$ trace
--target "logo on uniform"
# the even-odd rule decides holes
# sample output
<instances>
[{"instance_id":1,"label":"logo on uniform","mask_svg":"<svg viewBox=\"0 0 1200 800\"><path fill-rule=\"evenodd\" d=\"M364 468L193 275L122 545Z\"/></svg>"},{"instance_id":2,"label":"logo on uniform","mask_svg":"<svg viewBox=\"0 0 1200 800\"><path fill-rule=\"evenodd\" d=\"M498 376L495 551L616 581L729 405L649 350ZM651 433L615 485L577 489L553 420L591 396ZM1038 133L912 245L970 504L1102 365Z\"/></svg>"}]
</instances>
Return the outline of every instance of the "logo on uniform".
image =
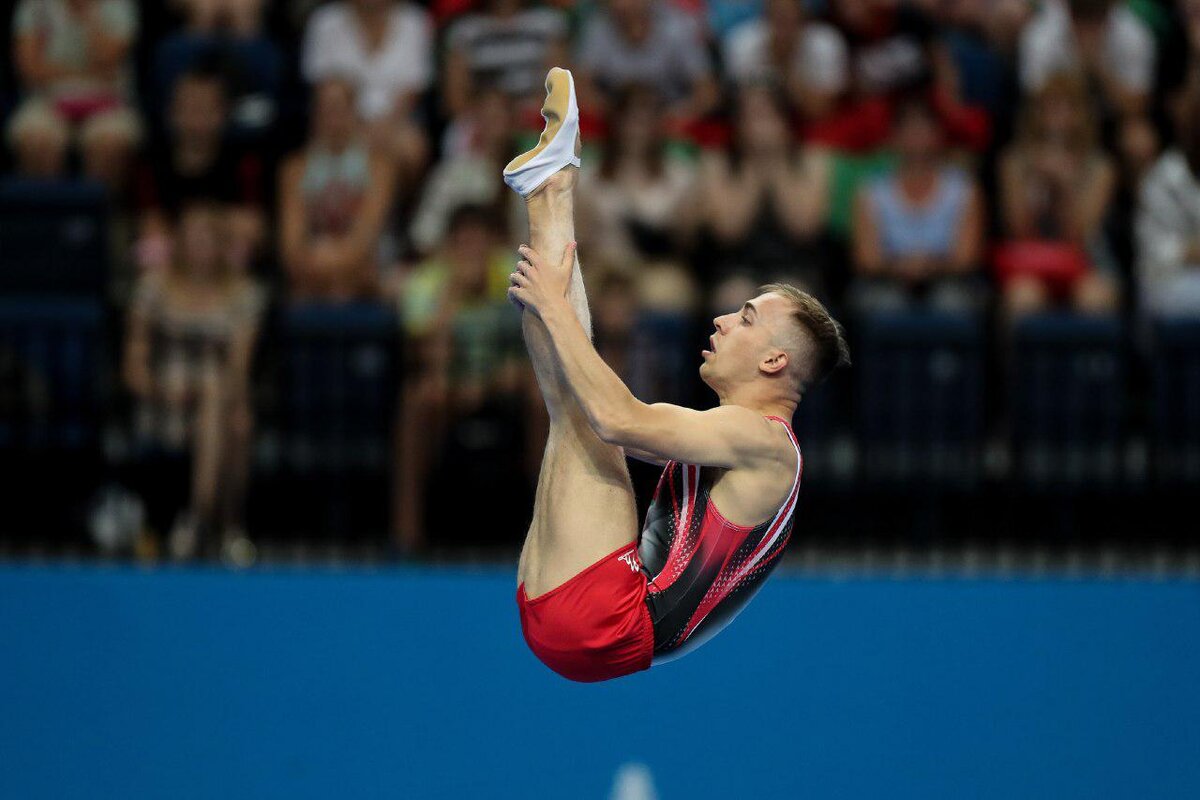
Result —
<instances>
[{"instance_id":1,"label":"logo on uniform","mask_svg":"<svg viewBox=\"0 0 1200 800\"><path fill-rule=\"evenodd\" d=\"M640 568L640 564L638 563L636 550L630 550L630 551L620 556L619 555L619 560L627 564L633 572L637 572Z\"/></svg>"}]
</instances>

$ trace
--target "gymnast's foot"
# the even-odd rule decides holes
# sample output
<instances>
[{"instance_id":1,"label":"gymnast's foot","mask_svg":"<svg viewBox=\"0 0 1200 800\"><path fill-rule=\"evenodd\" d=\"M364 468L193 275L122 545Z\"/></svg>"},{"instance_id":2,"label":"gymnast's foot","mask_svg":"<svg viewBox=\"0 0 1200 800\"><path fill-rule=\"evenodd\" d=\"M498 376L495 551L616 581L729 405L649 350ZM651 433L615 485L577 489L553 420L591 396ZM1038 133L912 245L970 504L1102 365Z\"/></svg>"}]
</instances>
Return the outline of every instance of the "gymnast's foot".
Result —
<instances>
[{"instance_id":1,"label":"gymnast's foot","mask_svg":"<svg viewBox=\"0 0 1200 800\"><path fill-rule=\"evenodd\" d=\"M542 110L546 125L535 147L512 160L505 168L503 174L505 182L525 199L544 189L552 192L569 191L573 189L580 160L579 116L572 74L567 70L556 67L549 71L545 83L547 94Z\"/></svg>"}]
</instances>

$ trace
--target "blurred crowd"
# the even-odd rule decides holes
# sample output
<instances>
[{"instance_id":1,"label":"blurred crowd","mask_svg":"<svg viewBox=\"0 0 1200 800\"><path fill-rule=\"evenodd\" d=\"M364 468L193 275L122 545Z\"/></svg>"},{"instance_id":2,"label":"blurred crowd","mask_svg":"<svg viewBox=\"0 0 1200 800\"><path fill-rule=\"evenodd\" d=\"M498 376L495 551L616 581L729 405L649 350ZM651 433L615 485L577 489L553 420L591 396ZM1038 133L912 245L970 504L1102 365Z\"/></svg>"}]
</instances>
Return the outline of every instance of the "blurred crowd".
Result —
<instances>
[{"instance_id":1,"label":"blurred crowd","mask_svg":"<svg viewBox=\"0 0 1200 800\"><path fill-rule=\"evenodd\" d=\"M703 321L740 304L761 283L784 279L818 294L853 326L862 316L908 310L986 317L998 343L1021 318L1036 314L1121 315L1136 327L1159 315L1200 315L1200 0L433 0L427 5L389 0L16 0L11 15L11 71L0 87L8 173L34 181L95 181L110 192L116 257L110 292L124 319L120 375L134 407L130 426L145 458L186 449L192 458L188 497L161 531L178 557L244 540L243 508L255 433L254 354L268 308L370 303L394 309L407 345L395 440L394 537L407 550L424 543L426 478L449 424L503 396L537 421L542 411L505 290L525 222L523 205L501 182L502 165L537 139L545 70L559 64L575 71L585 139L577 227L600 351L646 399L672 399L671 373L644 351L641 319ZM535 476L544 422L528 424L519 467Z\"/></svg>"}]
</instances>

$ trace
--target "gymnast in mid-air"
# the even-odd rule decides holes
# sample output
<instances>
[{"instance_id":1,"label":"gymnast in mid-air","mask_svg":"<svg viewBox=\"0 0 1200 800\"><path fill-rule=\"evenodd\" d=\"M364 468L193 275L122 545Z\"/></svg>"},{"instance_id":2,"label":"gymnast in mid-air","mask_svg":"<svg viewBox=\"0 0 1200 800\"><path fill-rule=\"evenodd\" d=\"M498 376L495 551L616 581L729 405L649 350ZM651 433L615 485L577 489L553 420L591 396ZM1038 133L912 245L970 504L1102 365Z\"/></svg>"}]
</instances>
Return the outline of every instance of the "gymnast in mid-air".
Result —
<instances>
[{"instance_id":1,"label":"gymnast in mid-air","mask_svg":"<svg viewBox=\"0 0 1200 800\"><path fill-rule=\"evenodd\" d=\"M803 460L790 420L804 393L849 359L842 328L815 298L787 284L769 284L735 312L716 317L708 348L702 351L699 375L719 397L719 406L705 411L638 400L599 356L592 343L591 319L574 242L573 196L580 162L579 118L573 79L569 71L554 67L546 77L545 128L537 145L505 166L504 181L527 201L530 238L510 279L509 298L521 311L524 338L551 421L531 521L519 560L517 599L523 633L533 653L555 672L574 681L600 681L633 673L682 655L715 635L748 603L779 560L792 531ZM644 523L640 528L625 455L664 466Z\"/></svg>"}]
</instances>

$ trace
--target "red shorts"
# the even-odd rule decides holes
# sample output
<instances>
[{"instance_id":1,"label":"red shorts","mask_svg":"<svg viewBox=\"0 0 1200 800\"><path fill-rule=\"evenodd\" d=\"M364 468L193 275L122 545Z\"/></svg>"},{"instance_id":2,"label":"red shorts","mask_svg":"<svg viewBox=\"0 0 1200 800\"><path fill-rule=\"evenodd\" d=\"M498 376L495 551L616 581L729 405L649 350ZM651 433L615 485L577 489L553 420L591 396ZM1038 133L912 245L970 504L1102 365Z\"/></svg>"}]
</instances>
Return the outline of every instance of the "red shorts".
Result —
<instances>
[{"instance_id":1,"label":"red shorts","mask_svg":"<svg viewBox=\"0 0 1200 800\"><path fill-rule=\"evenodd\" d=\"M596 562L561 585L533 599L526 598L523 583L517 589L517 599L523 633L530 649L548 667L569 680L584 682L602 681L646 669L650 666L654 647L653 625L646 605L647 579L640 569L636 543L630 543Z\"/></svg>"}]
</instances>

